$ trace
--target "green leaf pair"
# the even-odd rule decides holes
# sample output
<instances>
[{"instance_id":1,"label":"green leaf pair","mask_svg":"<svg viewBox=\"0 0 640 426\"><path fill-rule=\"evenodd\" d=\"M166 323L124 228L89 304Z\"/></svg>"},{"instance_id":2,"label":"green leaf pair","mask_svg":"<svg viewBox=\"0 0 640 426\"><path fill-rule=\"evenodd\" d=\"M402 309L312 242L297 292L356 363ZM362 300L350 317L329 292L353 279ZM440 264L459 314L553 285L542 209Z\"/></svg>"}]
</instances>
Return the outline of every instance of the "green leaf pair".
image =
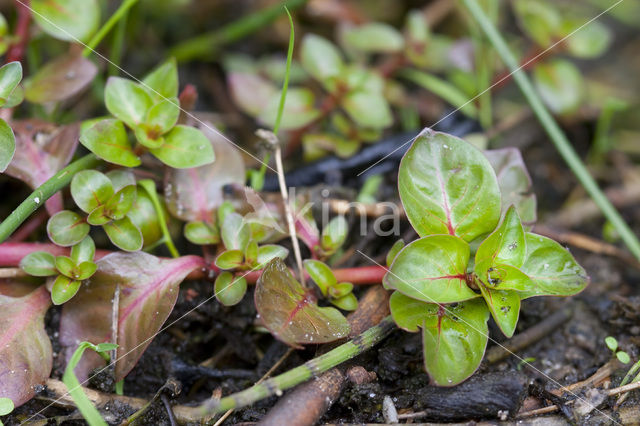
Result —
<instances>
[{"instance_id":1,"label":"green leaf pair","mask_svg":"<svg viewBox=\"0 0 640 426\"><path fill-rule=\"evenodd\" d=\"M306 35L302 42L301 53L301 62L303 67L311 76L322 84L330 93L338 98L342 107L357 125L367 128L382 129L392 125L393 119L389 105L383 93L385 82L379 74L356 65L346 65L337 47L325 38L315 35ZM361 28L350 34L354 42L361 40L363 33L370 32L370 28ZM378 32L374 27L374 32Z\"/></svg>"},{"instance_id":2,"label":"green leaf pair","mask_svg":"<svg viewBox=\"0 0 640 426\"><path fill-rule=\"evenodd\" d=\"M539 295L568 296L581 291L589 281L585 271L566 250L553 240L525 231L518 213L518 208L531 217L531 200L525 197L517 198L518 206L509 205L499 226L498 221L504 208L503 202L513 202L513 185L502 185L496 175L492 163L498 166L505 161L489 162L481 152L463 140L449 135L425 130L416 140L403 159L399 170L399 192L409 220L421 238L405 246L399 241L393 246L387 258L390 268L383 281L385 288L395 290L391 300L391 313L398 325L409 331L423 330L425 367L436 383L446 386L461 382L474 372L481 361L488 340L487 323L490 314L507 337L511 337L515 331L522 299ZM472 265L470 243L480 242ZM521 178L520 185L526 186L529 182Z\"/></svg>"},{"instance_id":3,"label":"green leaf pair","mask_svg":"<svg viewBox=\"0 0 640 426\"><path fill-rule=\"evenodd\" d=\"M0 67L0 108L4 107L9 108L13 107L22 102L23 96L23 89L19 84L22 78L22 67L20 62L15 61L6 64ZM15 151L15 138L12 128L2 119L0 119L0 172L4 172L13 158Z\"/></svg>"},{"instance_id":4,"label":"green leaf pair","mask_svg":"<svg viewBox=\"0 0 640 426\"><path fill-rule=\"evenodd\" d=\"M96 272L97 266L93 261L95 253L95 245L91 237L85 236L81 241L73 246L71 250L70 256L55 256L50 253L42 251L31 253L23 258L20 263L20 267L27 273L31 275L45 277L56 276L51 288L51 297L54 304L59 305L64 303L71 299L78 291L82 281L88 279Z\"/></svg>"},{"instance_id":5,"label":"green leaf pair","mask_svg":"<svg viewBox=\"0 0 640 426\"><path fill-rule=\"evenodd\" d=\"M332 304L343 310L352 311L358 308L358 302L356 296L352 294L353 284L348 282L342 282L338 283L331 269L324 263L317 260L308 259L304 261L304 267L311 278L316 284L324 297L328 299Z\"/></svg>"},{"instance_id":6,"label":"green leaf pair","mask_svg":"<svg viewBox=\"0 0 640 426\"><path fill-rule=\"evenodd\" d=\"M214 162L215 156L211 143L201 131L193 127L177 124L180 113L180 106L178 98L178 76L175 60L170 60L160 66L145 77L141 83L118 77L109 78L105 90L105 104L109 112L117 118L85 122L80 137L81 143L101 158L109 162L127 167L135 167L141 164L141 160L131 145L124 124L132 130L138 143L145 148L166 165L176 168L191 168Z\"/></svg>"},{"instance_id":7,"label":"green leaf pair","mask_svg":"<svg viewBox=\"0 0 640 426\"><path fill-rule=\"evenodd\" d=\"M141 231L127 215L131 210L136 200L137 194L134 176L130 173L122 171L112 171L106 175L95 170L86 170L78 173L73 177L71 184L71 194L77 206L84 212L89 215L85 218L72 211L64 210L51 217L47 224L47 229L50 239L55 243L62 246L68 246L76 244L88 235L91 225L102 227L113 244L126 251L136 251L142 249L143 239Z\"/></svg>"}]
</instances>

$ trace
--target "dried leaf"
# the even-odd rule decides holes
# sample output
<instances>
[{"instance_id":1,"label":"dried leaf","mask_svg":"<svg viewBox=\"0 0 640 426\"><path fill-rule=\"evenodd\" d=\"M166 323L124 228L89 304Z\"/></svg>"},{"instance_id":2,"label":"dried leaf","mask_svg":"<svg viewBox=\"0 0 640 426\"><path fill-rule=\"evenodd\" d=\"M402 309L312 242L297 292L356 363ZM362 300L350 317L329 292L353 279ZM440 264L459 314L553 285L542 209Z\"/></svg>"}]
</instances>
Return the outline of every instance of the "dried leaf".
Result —
<instances>
[{"instance_id":1,"label":"dried leaf","mask_svg":"<svg viewBox=\"0 0 640 426\"><path fill-rule=\"evenodd\" d=\"M75 124L61 127L36 119L13 122L13 128L16 138L16 149L14 157L6 170L7 174L23 181L33 189L35 189L68 164L76 148L78 142L79 126ZM62 210L63 206L61 194L57 193L46 202L46 208L50 215Z\"/></svg>"},{"instance_id":2,"label":"dried leaf","mask_svg":"<svg viewBox=\"0 0 640 426\"><path fill-rule=\"evenodd\" d=\"M41 104L60 101L67 99L77 94L87 87L93 80L98 71L96 65L88 59L76 53L70 52L57 58L40 68L37 73L24 81L25 97L30 102Z\"/></svg>"},{"instance_id":3,"label":"dried leaf","mask_svg":"<svg viewBox=\"0 0 640 426\"><path fill-rule=\"evenodd\" d=\"M50 297L45 287L43 286L25 296L17 298L0 295L0 351L0 397L9 397L17 407L32 398L35 393L35 386L42 384L49 377L52 367L52 349L50 341L44 327L44 316L50 304Z\"/></svg>"},{"instance_id":4,"label":"dried leaf","mask_svg":"<svg viewBox=\"0 0 640 426\"><path fill-rule=\"evenodd\" d=\"M186 169L167 169L165 176L165 186L164 191L167 208L173 216L185 221L210 221L214 210L223 202L223 186L234 183L242 185L245 181L245 169L242 157L236 148L207 126L214 126L208 123L200 129L210 141L216 154L216 161L199 167Z\"/></svg>"},{"instance_id":5,"label":"dried leaf","mask_svg":"<svg viewBox=\"0 0 640 426\"><path fill-rule=\"evenodd\" d=\"M290 346L299 348L301 344L311 344L331 342L347 336L350 331L350 327L345 317L335 308L318 306L312 293L304 288L294 277L280 258L276 258L265 267L256 287L254 296L256 308L264 325L279 339Z\"/></svg>"},{"instance_id":6,"label":"dried leaf","mask_svg":"<svg viewBox=\"0 0 640 426\"><path fill-rule=\"evenodd\" d=\"M117 381L123 379L135 365L155 335L159 331L173 309L178 295L179 285L186 275L193 270L204 266L201 258L194 256L186 256L175 259L166 260L141 252L134 253L114 253L103 258L97 262L98 269L92 278L84 282L76 296L64 305L60 325L60 342L65 348L67 361L80 341L89 341L95 344L111 341L111 302L117 283L121 289L119 306L117 363L115 369ZM86 354L76 369L76 374L81 381L86 378L91 369L104 364L100 357Z\"/></svg>"}]
</instances>

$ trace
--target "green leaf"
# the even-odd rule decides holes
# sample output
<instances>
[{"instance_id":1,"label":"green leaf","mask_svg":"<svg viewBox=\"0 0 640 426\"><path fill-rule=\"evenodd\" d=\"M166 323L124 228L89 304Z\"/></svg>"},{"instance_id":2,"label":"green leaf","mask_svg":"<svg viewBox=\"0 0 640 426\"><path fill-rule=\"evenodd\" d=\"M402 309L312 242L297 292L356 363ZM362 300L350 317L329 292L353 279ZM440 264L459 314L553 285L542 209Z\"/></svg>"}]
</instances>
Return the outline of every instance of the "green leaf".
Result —
<instances>
[{"instance_id":1,"label":"green leaf","mask_svg":"<svg viewBox=\"0 0 640 426\"><path fill-rule=\"evenodd\" d=\"M250 240L244 250L244 254L246 261L247 265L255 266L257 262L258 252L258 243L254 240Z\"/></svg>"},{"instance_id":2,"label":"green leaf","mask_svg":"<svg viewBox=\"0 0 640 426\"><path fill-rule=\"evenodd\" d=\"M161 147L165 142L164 137L152 131L149 132L144 124L135 128L134 132L136 139L140 144L149 149L156 149Z\"/></svg>"},{"instance_id":3,"label":"green leaf","mask_svg":"<svg viewBox=\"0 0 640 426\"><path fill-rule=\"evenodd\" d=\"M526 252L524 231L517 212L513 205L507 211L503 220L500 226L482 242L476 253L475 260L476 264L489 260L492 264L506 264L518 268L522 266Z\"/></svg>"},{"instance_id":4,"label":"green leaf","mask_svg":"<svg viewBox=\"0 0 640 426\"><path fill-rule=\"evenodd\" d=\"M358 307L358 301L356 297L351 293L350 293L342 297L336 299L332 299L331 302L334 306L346 311L355 311Z\"/></svg>"},{"instance_id":5,"label":"green leaf","mask_svg":"<svg viewBox=\"0 0 640 426\"><path fill-rule=\"evenodd\" d=\"M15 141L15 137L13 131L9 125L4 120L0 118L0 172L4 172L11 162L13 158L15 151L16 146Z\"/></svg>"},{"instance_id":6,"label":"green leaf","mask_svg":"<svg viewBox=\"0 0 640 426\"><path fill-rule=\"evenodd\" d=\"M143 122L147 114L153 103L151 98L142 86L130 80L118 77L110 77L107 82L105 89L105 104L110 113L127 124L129 127L133 128Z\"/></svg>"},{"instance_id":7,"label":"green leaf","mask_svg":"<svg viewBox=\"0 0 640 426\"><path fill-rule=\"evenodd\" d=\"M152 246L160 240L163 236L162 229L159 218L153 203L150 197L145 190L138 191L134 204L127 214L127 216L141 232L143 236L144 248ZM169 216L164 207L164 203L158 200L164 216L168 218Z\"/></svg>"},{"instance_id":8,"label":"green leaf","mask_svg":"<svg viewBox=\"0 0 640 426\"><path fill-rule=\"evenodd\" d=\"M177 125L171 131L164 135L165 143L159 148L150 150L154 156L170 167L179 168L191 168L200 166L211 163L215 160L215 155L211 144L209 140L200 130L189 126L181 125Z\"/></svg>"},{"instance_id":9,"label":"green leaf","mask_svg":"<svg viewBox=\"0 0 640 426\"><path fill-rule=\"evenodd\" d=\"M13 410L14 409L14 405L13 401L9 398L4 397L0 397L0 416L4 416L10 414Z\"/></svg>"},{"instance_id":10,"label":"green leaf","mask_svg":"<svg viewBox=\"0 0 640 426\"><path fill-rule=\"evenodd\" d=\"M282 260L276 258L265 267L256 287L254 295L256 308L262 322L278 339L291 346L298 347L302 344L316 344L325 343L337 340L348 335L350 331L350 326L347 320L337 309L328 307L319 307L310 291L305 289L293 276Z\"/></svg>"},{"instance_id":11,"label":"green leaf","mask_svg":"<svg viewBox=\"0 0 640 426\"><path fill-rule=\"evenodd\" d=\"M390 268L397 255L404 246L404 240L402 239L398 239L393 245L389 251L386 257L386 264L388 268Z\"/></svg>"},{"instance_id":12,"label":"green leaf","mask_svg":"<svg viewBox=\"0 0 640 426\"><path fill-rule=\"evenodd\" d=\"M263 245L258 248L258 252L257 261L258 267L262 267L272 260L276 258L283 260L287 257L289 252L288 249L278 245L268 245Z\"/></svg>"},{"instance_id":13,"label":"green leaf","mask_svg":"<svg viewBox=\"0 0 640 426\"><path fill-rule=\"evenodd\" d=\"M216 259L214 264L221 269L235 269L243 265L244 258L244 254L241 250L233 249L222 252Z\"/></svg>"},{"instance_id":14,"label":"green leaf","mask_svg":"<svg viewBox=\"0 0 640 426\"><path fill-rule=\"evenodd\" d=\"M27 274L34 276L49 276L56 275L57 273L55 262L55 257L50 253L42 251L37 251L29 254L22 258L20 262L20 266Z\"/></svg>"},{"instance_id":15,"label":"green leaf","mask_svg":"<svg viewBox=\"0 0 640 426\"><path fill-rule=\"evenodd\" d=\"M627 353L623 351L618 351L620 352L616 352L616 357L620 362L624 364L628 364L630 361L630 357Z\"/></svg>"},{"instance_id":16,"label":"green leaf","mask_svg":"<svg viewBox=\"0 0 640 426\"><path fill-rule=\"evenodd\" d=\"M588 25L584 25L585 19L566 18L562 23L560 30L561 38L567 37L563 41L563 43L570 54L578 58L591 59L595 58L603 54L610 45L613 38L612 33L606 25L597 20L590 21Z\"/></svg>"},{"instance_id":17,"label":"green leaf","mask_svg":"<svg viewBox=\"0 0 640 426\"><path fill-rule=\"evenodd\" d=\"M494 230L498 223L501 209L499 188L494 171L488 161L479 150L463 140L450 135L426 129L418 136L400 164L398 181L399 193L409 221L420 236L435 234L448 234L455 235L469 242L482 235Z\"/></svg>"},{"instance_id":18,"label":"green leaf","mask_svg":"<svg viewBox=\"0 0 640 426\"><path fill-rule=\"evenodd\" d=\"M526 232L525 239L527 251L524 263L521 270L530 277L533 282L533 287L520 293L522 299L539 295L569 296L580 292L585 288L589 280L585 270L579 265L571 254L558 243L546 237Z\"/></svg>"},{"instance_id":19,"label":"green leaf","mask_svg":"<svg viewBox=\"0 0 640 426\"><path fill-rule=\"evenodd\" d=\"M247 287L247 280L243 277L234 277L232 273L224 271L216 278L214 286L215 295L219 302L226 306L232 306L240 302L246 293Z\"/></svg>"},{"instance_id":20,"label":"green leaf","mask_svg":"<svg viewBox=\"0 0 640 426\"><path fill-rule=\"evenodd\" d=\"M146 76L142 80L143 86L149 95L155 102L169 98L174 98L178 96L178 73L175 59L171 58L153 70Z\"/></svg>"},{"instance_id":21,"label":"green leaf","mask_svg":"<svg viewBox=\"0 0 640 426\"><path fill-rule=\"evenodd\" d=\"M115 169L117 170L112 170L106 173L106 175L111 181L115 192L119 191L123 188L130 185L136 185L136 180L135 176L131 171L123 169Z\"/></svg>"},{"instance_id":22,"label":"green leaf","mask_svg":"<svg viewBox=\"0 0 640 426\"><path fill-rule=\"evenodd\" d=\"M109 223L112 219L108 216L106 206L102 205L91 212L87 217L87 221L90 225L99 226Z\"/></svg>"},{"instance_id":23,"label":"green leaf","mask_svg":"<svg viewBox=\"0 0 640 426\"><path fill-rule=\"evenodd\" d=\"M349 282L342 282L334 285L329 288L329 297L336 299L341 298L347 295L353 291L353 284Z\"/></svg>"},{"instance_id":24,"label":"green leaf","mask_svg":"<svg viewBox=\"0 0 640 426\"><path fill-rule=\"evenodd\" d=\"M89 278L96 272L97 266L94 262L90 261L85 261L78 265L77 268L75 279L80 280L84 280Z\"/></svg>"},{"instance_id":25,"label":"green leaf","mask_svg":"<svg viewBox=\"0 0 640 426\"><path fill-rule=\"evenodd\" d=\"M323 262L317 260L307 259L304 262L304 267L310 277L317 285L325 297L327 296L330 288L338 283L331 269Z\"/></svg>"},{"instance_id":26,"label":"green leaf","mask_svg":"<svg viewBox=\"0 0 640 426\"><path fill-rule=\"evenodd\" d=\"M76 279L75 274L76 265L74 261L70 257L64 256L57 256L55 260L56 269L63 275L71 279Z\"/></svg>"},{"instance_id":27,"label":"green leaf","mask_svg":"<svg viewBox=\"0 0 640 426\"><path fill-rule=\"evenodd\" d=\"M399 252L383 280L384 288L397 290L409 297L431 303L448 303L459 302L480 296L470 289L466 282L467 276L466 271L470 253L468 244L458 237L447 235L435 235L419 239L409 244Z\"/></svg>"},{"instance_id":28,"label":"green leaf","mask_svg":"<svg viewBox=\"0 0 640 426\"><path fill-rule=\"evenodd\" d=\"M4 107L10 97L22 79L22 67L20 61L13 61L0 67L0 107Z\"/></svg>"},{"instance_id":29,"label":"green leaf","mask_svg":"<svg viewBox=\"0 0 640 426\"><path fill-rule=\"evenodd\" d=\"M315 79L322 82L328 78L337 76L342 70L344 64L340 53L336 46L326 39L322 37L312 34L307 34L303 39L301 45L301 63L305 70Z\"/></svg>"},{"instance_id":30,"label":"green leaf","mask_svg":"<svg viewBox=\"0 0 640 426\"><path fill-rule=\"evenodd\" d=\"M434 382L441 386L453 386L463 381L473 374L482 360L488 338L488 328L487 324L489 313L483 300L477 299L464 302L453 305L440 305L418 301L407 297L395 291L390 298L390 308L393 319L399 327L411 332L416 332L421 327L423 331L423 349L425 366L428 373Z\"/></svg>"},{"instance_id":31,"label":"green leaf","mask_svg":"<svg viewBox=\"0 0 640 426\"><path fill-rule=\"evenodd\" d=\"M404 39L400 32L393 27L387 24L376 22L372 22L356 27L352 27L345 29L342 33L342 38L346 48L372 53L387 53L396 52L404 48Z\"/></svg>"},{"instance_id":32,"label":"green leaf","mask_svg":"<svg viewBox=\"0 0 640 426\"><path fill-rule=\"evenodd\" d=\"M73 178L71 182L71 194L74 201L78 207L86 213L90 213L98 207L106 203L114 196L114 190L111 180L104 174L95 170L84 170L77 173Z\"/></svg>"},{"instance_id":33,"label":"green leaf","mask_svg":"<svg viewBox=\"0 0 640 426\"><path fill-rule=\"evenodd\" d=\"M609 349L613 352L616 352L618 345L617 339L616 339L612 336L607 336L605 339L605 343Z\"/></svg>"},{"instance_id":34,"label":"green leaf","mask_svg":"<svg viewBox=\"0 0 640 426\"><path fill-rule=\"evenodd\" d=\"M98 122L87 128L82 128L80 136L80 142L87 148L102 159L108 162L126 167L135 167L141 164L141 160L132 149L129 141L122 121L113 119L106 119Z\"/></svg>"},{"instance_id":35,"label":"green leaf","mask_svg":"<svg viewBox=\"0 0 640 426\"><path fill-rule=\"evenodd\" d=\"M184 236L191 242L198 245L217 244L220 242L220 238L218 230L214 225L203 221L195 221L189 222L184 226Z\"/></svg>"},{"instance_id":36,"label":"green leaf","mask_svg":"<svg viewBox=\"0 0 640 426\"><path fill-rule=\"evenodd\" d=\"M108 343L104 342L96 345L91 345L93 346L93 350L99 353L104 353L109 352L115 349L117 349L118 345L114 343Z\"/></svg>"},{"instance_id":37,"label":"green leaf","mask_svg":"<svg viewBox=\"0 0 640 426\"><path fill-rule=\"evenodd\" d=\"M128 185L121 189L111 197L105 205L105 210L110 219L117 220L122 219L130 210L134 203L137 195L136 185Z\"/></svg>"},{"instance_id":38,"label":"green leaf","mask_svg":"<svg viewBox=\"0 0 640 426\"><path fill-rule=\"evenodd\" d=\"M481 363L486 347L488 339L488 328L487 324L489 313L484 302L480 300L473 300L453 306L447 306L441 309L437 306L430 305L430 314L423 322L423 344L425 368L435 383L442 386L453 386L463 381L473 374Z\"/></svg>"},{"instance_id":39,"label":"green leaf","mask_svg":"<svg viewBox=\"0 0 640 426\"><path fill-rule=\"evenodd\" d=\"M320 111L314 107L315 97L311 90L304 88L290 88L287 92L282 118L280 125L280 130L290 130L302 127L310 123L320 115ZM259 117L259 121L268 126L273 128L278 113L281 93L279 91L272 96L262 111Z\"/></svg>"},{"instance_id":40,"label":"green leaf","mask_svg":"<svg viewBox=\"0 0 640 426\"><path fill-rule=\"evenodd\" d=\"M357 90L349 93L342 99L342 106L349 115L359 126L371 128L385 128L389 126L393 123L393 119L389 105L383 94L381 93L370 91Z\"/></svg>"},{"instance_id":41,"label":"green leaf","mask_svg":"<svg viewBox=\"0 0 640 426\"><path fill-rule=\"evenodd\" d=\"M121 219L104 224L103 228L112 243L123 250L128 251L136 251L141 249L143 244L142 235L140 231L126 215Z\"/></svg>"},{"instance_id":42,"label":"green leaf","mask_svg":"<svg viewBox=\"0 0 640 426\"><path fill-rule=\"evenodd\" d=\"M519 149L510 147L494 150L485 150L484 153L491 164L496 174L501 194L501 204L503 214L512 205L514 205L523 224L532 225L536 222L537 217L536 206L537 203L535 194L532 191L532 181Z\"/></svg>"},{"instance_id":43,"label":"green leaf","mask_svg":"<svg viewBox=\"0 0 640 426\"><path fill-rule=\"evenodd\" d=\"M85 219L76 213L68 210L64 210L57 213L48 220L47 227L47 232L50 239L56 244L62 246L71 246L80 242L86 237L90 230L90 225L86 223Z\"/></svg>"},{"instance_id":44,"label":"green leaf","mask_svg":"<svg viewBox=\"0 0 640 426\"><path fill-rule=\"evenodd\" d=\"M505 336L509 338L513 336L519 318L520 306L520 296L516 291L508 290L496 290L488 288L481 284L479 286L483 296L490 310L492 316Z\"/></svg>"},{"instance_id":45,"label":"green leaf","mask_svg":"<svg viewBox=\"0 0 640 426\"><path fill-rule=\"evenodd\" d=\"M30 5L34 12L33 17L42 30L53 37L62 40L74 42L86 42L91 37L98 27L100 20L100 7L97 0L32 0Z\"/></svg>"},{"instance_id":46,"label":"green leaf","mask_svg":"<svg viewBox=\"0 0 640 426\"><path fill-rule=\"evenodd\" d=\"M95 253L95 244L93 240L90 236L87 236L77 244L72 247L71 251L70 256L76 264L80 264L87 261L93 261Z\"/></svg>"},{"instance_id":47,"label":"green leaf","mask_svg":"<svg viewBox=\"0 0 640 426\"><path fill-rule=\"evenodd\" d=\"M537 64L533 71L533 82L537 90L545 103L554 113L563 114L570 114L577 110L581 104L585 93L585 86L581 71L572 63L563 59L556 59L543 63Z\"/></svg>"},{"instance_id":48,"label":"green leaf","mask_svg":"<svg viewBox=\"0 0 640 426\"><path fill-rule=\"evenodd\" d=\"M170 98L159 102L152 106L148 113L143 125L149 137L155 138L167 132L175 126L178 120L180 112L179 102L178 98Z\"/></svg>"},{"instance_id":49,"label":"green leaf","mask_svg":"<svg viewBox=\"0 0 640 426\"><path fill-rule=\"evenodd\" d=\"M520 24L525 32L541 47L546 48L553 43L561 24L561 16L556 9L545 1L533 0L516 0L514 3L514 8Z\"/></svg>"},{"instance_id":50,"label":"green leaf","mask_svg":"<svg viewBox=\"0 0 640 426\"><path fill-rule=\"evenodd\" d=\"M82 282L74 280L63 275L59 275L54 282L51 291L51 297L52 301L55 305L59 305L63 304L72 298L78 291Z\"/></svg>"},{"instance_id":51,"label":"green leaf","mask_svg":"<svg viewBox=\"0 0 640 426\"><path fill-rule=\"evenodd\" d=\"M244 222L243 218L240 214L233 212L229 212L224 217L221 228L221 237L226 249L237 250L243 251L248 243L250 238L250 227Z\"/></svg>"},{"instance_id":52,"label":"green leaf","mask_svg":"<svg viewBox=\"0 0 640 426\"><path fill-rule=\"evenodd\" d=\"M330 220L326 227L323 228L321 237L321 241L323 252L328 255L335 253L343 244L348 234L348 225L346 220L343 215L339 215Z\"/></svg>"}]
</instances>

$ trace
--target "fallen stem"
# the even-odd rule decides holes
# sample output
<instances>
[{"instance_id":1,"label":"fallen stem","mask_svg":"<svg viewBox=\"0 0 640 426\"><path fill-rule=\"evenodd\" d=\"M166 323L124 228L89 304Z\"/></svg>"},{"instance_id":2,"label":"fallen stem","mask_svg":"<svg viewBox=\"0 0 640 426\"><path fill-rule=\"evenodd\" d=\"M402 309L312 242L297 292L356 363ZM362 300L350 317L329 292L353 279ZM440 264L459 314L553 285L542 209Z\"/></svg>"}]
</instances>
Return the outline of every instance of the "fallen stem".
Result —
<instances>
[{"instance_id":1,"label":"fallen stem","mask_svg":"<svg viewBox=\"0 0 640 426\"><path fill-rule=\"evenodd\" d=\"M233 408L237 408L248 405L273 395L281 395L283 391L302 383L362 353L376 345L396 327L393 321L389 315L377 325L368 329L350 341L287 372L265 381L245 390L220 399L209 399L199 406L191 408L194 413L198 413L201 418L207 417L213 414L221 413Z\"/></svg>"},{"instance_id":2,"label":"fallen stem","mask_svg":"<svg viewBox=\"0 0 640 426\"><path fill-rule=\"evenodd\" d=\"M464 4L483 30L501 58L510 70L514 79L543 127L561 155L587 192L602 211L605 216L613 225L631 252L636 258L640 259L640 242L616 209L607 198L589 172L565 135L551 115L535 90L525 72L520 72L520 68L516 59L495 26L487 16L480 5L476 0L463 0Z\"/></svg>"},{"instance_id":3,"label":"fallen stem","mask_svg":"<svg viewBox=\"0 0 640 426\"><path fill-rule=\"evenodd\" d=\"M28 243L22 242L18 243L10 242L0 243L0 267L18 267L22 258L31 253L37 251L45 251L58 256L63 255L68 256L71 248L58 246L50 243ZM376 265L348 268L338 268L333 271L336 278L339 282L347 281L357 285L373 285L381 283L383 278L386 273L386 268ZM190 273L185 279L189 280L210 279L208 268L199 268ZM243 275L249 284L255 284L261 274L261 270L256 270ZM109 250L97 249L95 255L95 261L103 257L114 252ZM217 271L212 265L211 269ZM305 279L309 275L305 273Z\"/></svg>"},{"instance_id":4,"label":"fallen stem","mask_svg":"<svg viewBox=\"0 0 640 426\"><path fill-rule=\"evenodd\" d=\"M47 200L57 192L68 185L75 174L80 171L94 167L101 162L94 154L89 154L71 163L54 175L36 189L0 224L0 243L4 242L21 224Z\"/></svg>"}]
</instances>

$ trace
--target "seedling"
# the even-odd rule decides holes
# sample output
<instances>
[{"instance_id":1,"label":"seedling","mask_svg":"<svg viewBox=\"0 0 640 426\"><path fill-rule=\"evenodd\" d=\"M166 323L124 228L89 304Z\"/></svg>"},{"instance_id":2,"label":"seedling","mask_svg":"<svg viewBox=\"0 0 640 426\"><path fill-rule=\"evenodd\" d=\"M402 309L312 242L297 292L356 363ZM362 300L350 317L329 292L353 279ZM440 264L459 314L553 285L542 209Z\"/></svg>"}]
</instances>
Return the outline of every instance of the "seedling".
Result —
<instances>
[{"instance_id":1,"label":"seedling","mask_svg":"<svg viewBox=\"0 0 640 426\"><path fill-rule=\"evenodd\" d=\"M349 282L337 282L336 278L333 273L330 267L320 261L309 259L304 261L304 267L311 278L316 284L324 297L328 299L331 303L341 309L349 311L355 310L359 304L352 292L353 288L353 284Z\"/></svg>"},{"instance_id":2,"label":"seedling","mask_svg":"<svg viewBox=\"0 0 640 426\"><path fill-rule=\"evenodd\" d=\"M606 346L610 349L613 354L621 363L626 364L630 363L630 358L627 352L619 350L617 338L616 340L613 336L607 336L605 339Z\"/></svg>"},{"instance_id":3,"label":"seedling","mask_svg":"<svg viewBox=\"0 0 640 426\"><path fill-rule=\"evenodd\" d=\"M530 216L531 202L522 198L517 205L504 203L513 201L501 194L501 187L491 164L481 152L462 139L425 129L402 159L399 174L399 193L409 220L421 238L398 250L400 243L393 247L387 261L392 265L384 279L384 287L394 291L390 301L391 313L398 326L413 333L422 328L425 368L437 385L452 386L471 376L481 362L488 338L487 318L491 315L506 337L514 335L522 299L542 295L568 296L583 290L588 281L585 271L565 249L551 239L525 231L519 215ZM471 262L471 247L481 241Z\"/></svg>"},{"instance_id":4,"label":"seedling","mask_svg":"<svg viewBox=\"0 0 640 426\"><path fill-rule=\"evenodd\" d=\"M71 299L77 292L81 285L81 281L89 278L95 273L97 266L93 261L95 253L95 245L91 237L85 236L83 239L72 247L70 257L66 256L54 256L50 253L42 251L31 253L23 258L20 263L20 267L29 274L34 276L51 277L55 276L51 289L51 297L54 304L59 305L64 303Z\"/></svg>"}]
</instances>

